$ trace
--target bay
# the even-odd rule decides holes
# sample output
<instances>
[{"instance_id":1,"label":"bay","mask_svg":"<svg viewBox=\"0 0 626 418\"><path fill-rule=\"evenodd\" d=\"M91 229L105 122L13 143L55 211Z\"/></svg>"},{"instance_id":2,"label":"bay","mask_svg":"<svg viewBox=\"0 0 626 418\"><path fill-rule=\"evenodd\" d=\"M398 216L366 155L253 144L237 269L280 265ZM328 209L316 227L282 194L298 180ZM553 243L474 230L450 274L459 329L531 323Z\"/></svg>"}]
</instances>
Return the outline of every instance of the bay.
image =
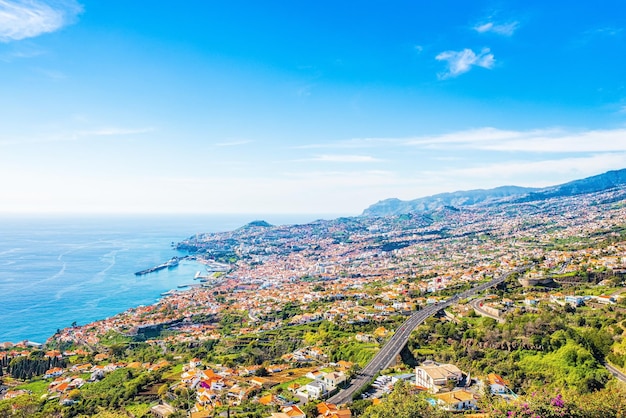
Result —
<instances>
[{"instance_id":1,"label":"bay","mask_svg":"<svg viewBox=\"0 0 626 418\"><path fill-rule=\"evenodd\" d=\"M193 278L197 271L204 271L204 267L196 262L184 260L177 268L167 269L137 277L134 272L155 266L175 256L186 255L175 250L171 245L197 233L225 231L235 229L253 220L262 219L274 224L289 224L307 222L320 218L313 215L203 215L178 215L174 216L50 216L46 217L6 216L0 217L0 341L16 342L26 340L43 343L58 329L68 327L74 322L81 325L111 316L132 307L155 303L162 293L181 285L194 283Z\"/></svg>"}]
</instances>

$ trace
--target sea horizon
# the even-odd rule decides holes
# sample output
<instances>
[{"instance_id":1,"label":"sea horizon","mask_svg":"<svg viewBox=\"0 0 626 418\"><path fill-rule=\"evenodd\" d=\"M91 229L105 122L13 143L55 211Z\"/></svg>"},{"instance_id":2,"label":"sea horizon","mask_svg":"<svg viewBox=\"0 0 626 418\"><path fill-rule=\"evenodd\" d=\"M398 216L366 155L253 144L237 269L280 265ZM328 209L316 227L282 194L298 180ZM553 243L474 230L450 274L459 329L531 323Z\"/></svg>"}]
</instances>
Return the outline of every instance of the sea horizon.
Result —
<instances>
[{"instance_id":1,"label":"sea horizon","mask_svg":"<svg viewBox=\"0 0 626 418\"><path fill-rule=\"evenodd\" d=\"M176 268L164 270L136 277L135 272L158 265L173 257L187 255L174 249L173 245L197 233L229 231L255 220L265 220L274 225L305 223L320 219L333 219L333 215L263 214L213 214L209 215L111 214L104 215L90 214L0 214L0 324L0 342L16 342L27 341L43 343L59 329L69 327L74 322L81 325L109 317L136 306L156 303L163 293L182 285L192 284L195 273L205 267L193 261L185 260Z\"/></svg>"}]
</instances>

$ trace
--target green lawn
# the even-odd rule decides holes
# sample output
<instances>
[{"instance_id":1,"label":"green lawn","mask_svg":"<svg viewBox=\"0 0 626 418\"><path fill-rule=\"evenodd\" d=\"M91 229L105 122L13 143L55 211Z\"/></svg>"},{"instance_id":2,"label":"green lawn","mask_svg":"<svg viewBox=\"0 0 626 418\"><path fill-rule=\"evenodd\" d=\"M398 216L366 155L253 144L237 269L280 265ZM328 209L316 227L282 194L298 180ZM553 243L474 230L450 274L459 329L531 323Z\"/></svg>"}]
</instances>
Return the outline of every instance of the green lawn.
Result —
<instances>
[{"instance_id":1,"label":"green lawn","mask_svg":"<svg viewBox=\"0 0 626 418\"><path fill-rule=\"evenodd\" d=\"M124 345L130 343L132 340L132 338L112 330L106 333L101 339L100 343L105 346L120 345Z\"/></svg>"},{"instance_id":2,"label":"green lawn","mask_svg":"<svg viewBox=\"0 0 626 418\"><path fill-rule=\"evenodd\" d=\"M24 384L16 387L16 389L22 389L31 391L35 397L39 398L42 395L46 393L49 385L49 381L45 380L39 380Z\"/></svg>"},{"instance_id":3,"label":"green lawn","mask_svg":"<svg viewBox=\"0 0 626 418\"><path fill-rule=\"evenodd\" d=\"M136 417L140 417L147 416L151 407L150 404L145 403L141 403L139 404L134 404L128 405L125 407L126 411Z\"/></svg>"},{"instance_id":4,"label":"green lawn","mask_svg":"<svg viewBox=\"0 0 626 418\"><path fill-rule=\"evenodd\" d=\"M279 388L284 389L282 390L287 390L288 386L293 385L291 384L297 383L301 386L305 385L313 381L314 380L304 376L299 377L299 378L280 384L273 388L274 391Z\"/></svg>"},{"instance_id":5,"label":"green lawn","mask_svg":"<svg viewBox=\"0 0 626 418\"><path fill-rule=\"evenodd\" d=\"M183 364L179 364L174 366L173 365L172 369L167 372L163 374L163 379L168 380L179 380L182 372L183 366Z\"/></svg>"}]
</instances>

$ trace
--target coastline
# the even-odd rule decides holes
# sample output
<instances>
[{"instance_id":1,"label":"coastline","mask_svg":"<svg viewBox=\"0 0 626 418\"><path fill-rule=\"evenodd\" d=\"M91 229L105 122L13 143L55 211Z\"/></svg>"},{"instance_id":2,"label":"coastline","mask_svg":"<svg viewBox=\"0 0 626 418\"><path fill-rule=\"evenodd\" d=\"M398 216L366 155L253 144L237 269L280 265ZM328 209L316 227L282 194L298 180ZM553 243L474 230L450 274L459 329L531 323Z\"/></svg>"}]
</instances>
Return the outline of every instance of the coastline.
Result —
<instances>
[{"instance_id":1,"label":"coastline","mask_svg":"<svg viewBox=\"0 0 626 418\"><path fill-rule=\"evenodd\" d=\"M115 315L134 307L156 303L164 292L192 282L195 272L205 267L192 260L183 262L174 269L168 269L142 276L135 276L134 272L160 264L176 256L184 257L189 254L172 249L172 245L199 231L223 229L221 219L212 218L214 225L202 226L200 222L191 222L170 217L141 220L134 217L128 218L80 219L76 221L68 218L0 218L0 231L4 238L0 246L0 321L10 325L0 330L0 342L19 343L25 341L43 343L59 329L67 327L74 322L85 324Z\"/></svg>"},{"instance_id":2,"label":"coastline","mask_svg":"<svg viewBox=\"0 0 626 418\"><path fill-rule=\"evenodd\" d=\"M74 322L84 324L110 317L138 306L157 304L162 294L181 285L194 283L194 276L199 270L204 271L209 261L197 262L187 252L175 251L173 245L199 233L210 233L235 230L255 218L269 219L274 224L288 225L321 217L312 215L268 215L140 216L21 216L0 216L0 232L4 238L0 245L0 321L10 325L0 330L0 341L19 343L27 340L43 343L59 329L67 327ZM189 256L187 260L174 269L167 269L141 277L134 276L135 272L167 261L174 256Z\"/></svg>"},{"instance_id":3,"label":"coastline","mask_svg":"<svg viewBox=\"0 0 626 418\"><path fill-rule=\"evenodd\" d=\"M111 330L127 336L135 335L141 329L165 326L176 323L184 322L184 318L179 317L175 312L173 316L161 316L159 320L143 321L136 320L136 316L158 313L152 317L159 318L158 311L169 311L170 306L180 306L181 300L195 300L200 295L205 296L205 292L230 280L224 276L224 281L219 277L214 277L212 282L208 281L188 287L184 284L182 289L172 289L161 294L160 298L150 304L131 307L110 317L89 322L83 325L61 329L46 340L46 344L54 339L59 342L68 341L78 342L89 345L95 345L99 343L99 336L105 334ZM203 309L203 314L216 314L220 309L217 304L208 303L208 310ZM214 264L213 260L203 260L204 264L195 259L194 261L202 265ZM88 330L94 330L90 335Z\"/></svg>"},{"instance_id":4,"label":"coastline","mask_svg":"<svg viewBox=\"0 0 626 418\"><path fill-rule=\"evenodd\" d=\"M91 326L95 323L108 320L145 306L154 306L163 303L167 303L167 298L173 296L177 296L183 293L202 287L205 283L199 283L195 284L191 283L177 284L175 288L171 288L156 295L150 302L134 305L117 312L109 316L86 321L74 327L59 328L60 331L80 327L87 327ZM41 341L33 341L29 339L13 341L0 341L0 346L8 347L21 345L34 346L43 346L56 336L58 333L53 333ZM150 280L150 275L158 274L161 272L155 272L146 274L146 280ZM188 282L193 279L193 277L182 279ZM199 265L194 263L191 267L195 269Z\"/></svg>"}]
</instances>

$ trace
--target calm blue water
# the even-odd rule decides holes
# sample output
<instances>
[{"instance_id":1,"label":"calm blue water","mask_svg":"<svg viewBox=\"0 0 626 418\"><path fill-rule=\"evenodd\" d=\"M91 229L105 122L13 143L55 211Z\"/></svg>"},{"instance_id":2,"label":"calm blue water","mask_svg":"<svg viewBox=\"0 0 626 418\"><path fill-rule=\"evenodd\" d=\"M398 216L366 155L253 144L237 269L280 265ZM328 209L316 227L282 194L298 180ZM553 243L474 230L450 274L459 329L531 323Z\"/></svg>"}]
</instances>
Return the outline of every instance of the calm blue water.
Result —
<instances>
[{"instance_id":1,"label":"calm blue water","mask_svg":"<svg viewBox=\"0 0 626 418\"><path fill-rule=\"evenodd\" d=\"M58 329L70 326L74 321L81 324L108 317L134 306L151 304L157 301L161 293L180 285L193 283L195 272L204 268L200 265L186 260L174 269L168 269L142 276L135 276L134 272L157 265L176 255L183 255L172 248L171 243L180 241L196 233L232 230L256 219L264 219L273 224L285 224L313 221L315 216L270 216L230 215L201 217L181 215L177 217L126 217L70 218L57 217L43 218L9 217L0 218L0 342L29 340L42 343Z\"/></svg>"}]
</instances>

